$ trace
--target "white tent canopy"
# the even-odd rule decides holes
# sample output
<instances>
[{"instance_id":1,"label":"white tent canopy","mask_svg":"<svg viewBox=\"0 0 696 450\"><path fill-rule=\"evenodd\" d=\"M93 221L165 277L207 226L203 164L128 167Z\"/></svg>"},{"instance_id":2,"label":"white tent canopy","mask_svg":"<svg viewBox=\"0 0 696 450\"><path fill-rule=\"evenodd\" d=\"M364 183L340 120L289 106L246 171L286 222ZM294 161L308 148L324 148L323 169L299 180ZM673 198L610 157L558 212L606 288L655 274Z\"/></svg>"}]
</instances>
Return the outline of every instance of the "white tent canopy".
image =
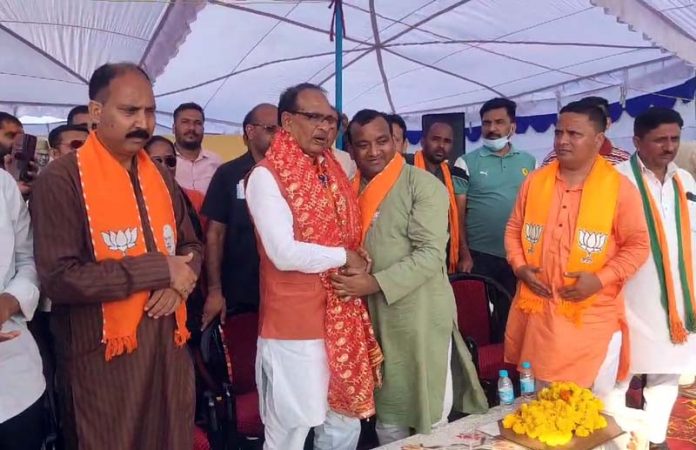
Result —
<instances>
[{"instance_id":1,"label":"white tent canopy","mask_svg":"<svg viewBox=\"0 0 696 450\"><path fill-rule=\"evenodd\" d=\"M690 0L344 0L346 35L343 54L343 108L349 115L364 107L402 113L412 125L419 125L422 113L466 110L475 121L480 104L493 96L506 96L518 101L520 115L556 113L558 106L578 96L598 94L617 101L673 86L693 77L696 54L696 5ZM206 132L237 132L245 114L253 105L265 101L275 102L283 88L306 80L323 86L334 96L334 43L330 41L332 14L328 1L245 0L175 1L6 0L0 3L0 108L22 116L45 116L64 119L71 106L87 103L87 82L93 70L103 63L127 60L142 64L155 81L160 132L171 126L171 112L182 102L194 101L206 107Z\"/></svg>"}]
</instances>

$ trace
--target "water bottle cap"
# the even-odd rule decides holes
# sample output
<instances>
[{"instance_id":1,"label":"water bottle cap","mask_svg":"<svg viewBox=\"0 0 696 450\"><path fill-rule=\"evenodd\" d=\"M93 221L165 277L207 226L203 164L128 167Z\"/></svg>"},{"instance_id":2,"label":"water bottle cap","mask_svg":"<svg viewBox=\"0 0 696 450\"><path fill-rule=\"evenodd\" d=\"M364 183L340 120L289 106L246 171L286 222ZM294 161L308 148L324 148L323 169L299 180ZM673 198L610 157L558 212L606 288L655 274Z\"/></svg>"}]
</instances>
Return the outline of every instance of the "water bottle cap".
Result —
<instances>
[{"instance_id":1,"label":"water bottle cap","mask_svg":"<svg viewBox=\"0 0 696 450\"><path fill-rule=\"evenodd\" d=\"M530 369L531 367L531 366L530 362L523 362L522 364L522 368L526 369Z\"/></svg>"},{"instance_id":2,"label":"water bottle cap","mask_svg":"<svg viewBox=\"0 0 696 450\"><path fill-rule=\"evenodd\" d=\"M508 375L509 375L507 370L500 370L499 372L499 376L502 378L508 377Z\"/></svg>"}]
</instances>

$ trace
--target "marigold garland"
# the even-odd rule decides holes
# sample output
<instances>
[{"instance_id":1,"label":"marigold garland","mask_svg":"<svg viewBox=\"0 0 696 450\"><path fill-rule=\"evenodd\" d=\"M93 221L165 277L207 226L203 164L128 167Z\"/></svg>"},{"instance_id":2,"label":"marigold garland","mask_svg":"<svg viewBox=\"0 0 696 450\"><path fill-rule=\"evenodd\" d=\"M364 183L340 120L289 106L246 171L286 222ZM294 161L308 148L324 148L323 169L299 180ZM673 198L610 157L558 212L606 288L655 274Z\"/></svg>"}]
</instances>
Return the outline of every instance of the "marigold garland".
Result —
<instances>
[{"instance_id":1,"label":"marigold garland","mask_svg":"<svg viewBox=\"0 0 696 450\"><path fill-rule=\"evenodd\" d=\"M607 420L600 414L604 407L602 401L593 395L591 391L569 382L560 382L543 389L538 395L538 399L521 405L517 411L506 416L503 421L504 428L511 429L517 434L525 434L533 439L537 439L547 445L553 447L568 444L574 436L586 437L596 431L608 427Z\"/></svg>"}]
</instances>

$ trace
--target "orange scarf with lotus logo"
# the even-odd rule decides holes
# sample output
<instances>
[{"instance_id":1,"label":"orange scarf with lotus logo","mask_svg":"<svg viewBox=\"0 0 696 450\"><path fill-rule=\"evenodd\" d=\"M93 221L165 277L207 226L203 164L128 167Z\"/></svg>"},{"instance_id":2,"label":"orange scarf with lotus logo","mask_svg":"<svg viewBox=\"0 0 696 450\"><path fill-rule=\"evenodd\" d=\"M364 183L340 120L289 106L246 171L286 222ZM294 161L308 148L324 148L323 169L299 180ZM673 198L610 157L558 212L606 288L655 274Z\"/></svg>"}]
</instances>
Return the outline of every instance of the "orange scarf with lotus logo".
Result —
<instances>
[{"instance_id":1,"label":"orange scarf with lotus logo","mask_svg":"<svg viewBox=\"0 0 696 450\"><path fill-rule=\"evenodd\" d=\"M362 236L360 222L360 213L356 196L352 192L350 182L330 150L326 149L318 162L304 153L297 142L288 132L281 130L277 134L265 158L276 173L281 188L291 210L298 233L296 240L332 247L342 247L354 250L358 249ZM331 282L330 275L337 272L336 268L318 275L327 295L325 323L325 344L330 372L328 402L331 410L350 417L365 418L375 415L374 388L381 386L381 366L383 355L375 336L364 301L359 298L339 298Z\"/></svg>"},{"instance_id":2,"label":"orange scarf with lotus logo","mask_svg":"<svg viewBox=\"0 0 696 450\"><path fill-rule=\"evenodd\" d=\"M597 272L604 266L619 192L620 175L604 158L598 157L583 186L578 217L571 249L564 273L581 272ZM543 267L543 240L548 237L544 229L547 223L549 208L553 201L559 166L559 161L555 161L539 170L531 177L522 230L522 241L525 248L525 259L528 265ZM524 283L519 283L518 307L528 313L540 312L546 300L534 294ZM579 325L583 311L593 304L595 296L577 302L560 300L559 312L573 322ZM564 284L569 285L574 283L576 279L566 278Z\"/></svg>"},{"instance_id":3,"label":"orange scarf with lotus logo","mask_svg":"<svg viewBox=\"0 0 696 450\"><path fill-rule=\"evenodd\" d=\"M77 153L77 159L84 203L87 214L94 257L97 262L141 255L148 252L133 184L129 172L113 157L92 132L87 140ZM142 149L135 158L138 180L146 206L146 213L158 252L167 255L174 255L176 250L176 221L170 193L159 171L146 153ZM137 347L137 328L144 313L144 308L151 293L147 291L133 292L128 298L102 302L103 324L102 342L106 344L105 357L107 362L116 356L134 351ZM190 336L186 326L186 305L183 301L175 313L176 327L174 339L177 346L183 346Z\"/></svg>"}]
</instances>

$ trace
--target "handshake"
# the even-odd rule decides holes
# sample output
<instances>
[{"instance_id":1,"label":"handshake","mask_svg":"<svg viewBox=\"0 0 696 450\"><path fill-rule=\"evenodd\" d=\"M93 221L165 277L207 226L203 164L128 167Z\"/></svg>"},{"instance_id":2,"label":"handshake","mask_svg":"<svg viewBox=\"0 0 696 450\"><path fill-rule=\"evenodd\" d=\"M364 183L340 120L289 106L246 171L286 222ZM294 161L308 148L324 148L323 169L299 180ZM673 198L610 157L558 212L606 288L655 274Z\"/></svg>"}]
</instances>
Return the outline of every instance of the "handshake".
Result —
<instances>
[{"instance_id":1,"label":"handshake","mask_svg":"<svg viewBox=\"0 0 696 450\"><path fill-rule=\"evenodd\" d=\"M355 251L346 249L346 264L339 269L338 273L331 275L332 284L338 296L344 299L359 298L379 292L381 290L375 277L371 276L372 266L372 259L364 249L361 248Z\"/></svg>"}]
</instances>

